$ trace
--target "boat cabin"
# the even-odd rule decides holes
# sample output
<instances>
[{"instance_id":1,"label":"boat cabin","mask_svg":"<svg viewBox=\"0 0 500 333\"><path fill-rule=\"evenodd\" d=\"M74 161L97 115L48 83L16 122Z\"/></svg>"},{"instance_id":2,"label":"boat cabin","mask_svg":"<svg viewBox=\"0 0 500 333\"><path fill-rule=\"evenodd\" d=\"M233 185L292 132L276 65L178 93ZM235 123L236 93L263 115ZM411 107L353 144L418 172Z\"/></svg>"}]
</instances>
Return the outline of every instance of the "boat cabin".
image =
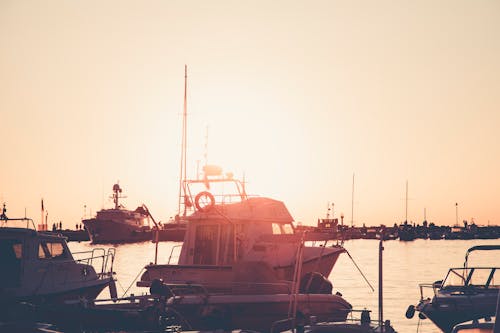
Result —
<instances>
[{"instance_id":1,"label":"boat cabin","mask_svg":"<svg viewBox=\"0 0 500 333\"><path fill-rule=\"evenodd\" d=\"M113 280L112 273L112 264L114 256L114 249L106 254L102 248L102 255L98 255L98 250L90 253L81 253L81 258L75 259L67 245L65 238L58 234L36 231L33 221L29 219L24 218L20 219L0 219L0 266L2 270L0 277L0 293L4 299L19 300L33 300L64 299L84 296L92 300ZM100 273L97 272L92 263L102 263Z\"/></svg>"}]
</instances>

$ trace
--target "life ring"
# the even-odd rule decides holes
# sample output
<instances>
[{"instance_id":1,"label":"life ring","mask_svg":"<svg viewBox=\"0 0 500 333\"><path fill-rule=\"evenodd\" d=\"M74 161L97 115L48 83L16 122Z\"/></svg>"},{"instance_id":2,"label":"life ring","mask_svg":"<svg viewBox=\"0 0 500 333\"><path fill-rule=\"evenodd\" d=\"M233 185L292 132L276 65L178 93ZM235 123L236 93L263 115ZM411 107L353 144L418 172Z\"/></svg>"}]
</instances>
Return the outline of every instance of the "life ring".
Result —
<instances>
[{"instance_id":1,"label":"life ring","mask_svg":"<svg viewBox=\"0 0 500 333\"><path fill-rule=\"evenodd\" d=\"M198 193L195 198L195 207L200 211L207 211L212 208L215 204L215 200L213 195L209 192L207 191L203 191L199 193Z\"/></svg>"}]
</instances>

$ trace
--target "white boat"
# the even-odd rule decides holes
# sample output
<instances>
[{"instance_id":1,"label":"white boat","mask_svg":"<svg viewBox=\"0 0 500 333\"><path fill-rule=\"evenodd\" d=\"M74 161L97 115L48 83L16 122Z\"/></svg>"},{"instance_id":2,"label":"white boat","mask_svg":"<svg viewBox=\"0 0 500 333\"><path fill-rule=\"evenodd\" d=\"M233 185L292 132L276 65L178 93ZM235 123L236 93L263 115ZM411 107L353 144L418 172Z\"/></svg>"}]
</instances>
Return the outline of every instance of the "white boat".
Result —
<instances>
[{"instance_id":1,"label":"white boat","mask_svg":"<svg viewBox=\"0 0 500 333\"><path fill-rule=\"evenodd\" d=\"M31 219L25 218L9 219L6 215L5 203L0 218L0 266L2 270L0 277L0 307L6 310L18 302L25 301L35 304L44 303L61 303L65 301L83 298L91 301L95 299L104 288L111 286L110 290L117 292L114 285L113 270L114 250L95 249L89 252L71 253L63 236L47 232L37 232ZM3 315L8 311L1 311Z\"/></svg>"},{"instance_id":2,"label":"white boat","mask_svg":"<svg viewBox=\"0 0 500 333\"><path fill-rule=\"evenodd\" d=\"M468 257L472 251L483 251L500 250L500 245L482 245L471 247L466 253L464 266L460 268L450 268L444 280L437 281L432 284L420 284L421 298L417 306L410 305L407 311L407 317L412 318L415 310L420 312L419 316L422 318L428 318L444 332L452 332L454 326L458 324L473 320L488 319L495 315L500 287L499 279L500 267L496 266L488 267L470 267L468 264ZM432 289L433 293L432 297L424 297L424 289Z\"/></svg>"},{"instance_id":3,"label":"white boat","mask_svg":"<svg viewBox=\"0 0 500 333\"><path fill-rule=\"evenodd\" d=\"M235 285L250 281L254 282L260 271L248 271L248 263L259 263L272 269L261 273L265 275L273 274L268 279L290 283L293 277L297 255L303 236L294 232L293 219L283 202L263 197L251 197L247 195L241 182L227 175L216 177L205 176L203 180L188 180L184 182L186 206L194 208L194 212L182 218L187 221L187 229L177 264L150 264L145 267L145 271L137 286L149 286L152 280L160 279L167 283L189 283L200 284L212 292L225 292L231 290ZM315 271L326 277L330 275L338 256L346 250L340 246L303 246L302 275ZM224 193L212 194L215 188L224 189ZM196 187L202 187L203 191L194 191Z\"/></svg>"},{"instance_id":4,"label":"white boat","mask_svg":"<svg viewBox=\"0 0 500 333\"><path fill-rule=\"evenodd\" d=\"M108 209L103 209L97 212L95 218L87 219L82 220L91 240L93 244L100 243L121 243L147 241L152 239L149 215L142 205L133 210L125 209L119 202L122 190L118 184L114 184L112 197L114 204L114 208Z\"/></svg>"},{"instance_id":5,"label":"white boat","mask_svg":"<svg viewBox=\"0 0 500 333\"><path fill-rule=\"evenodd\" d=\"M201 284L211 292L229 292L237 285L250 281L254 282L258 274L266 282L279 280L289 284L294 278L297 256L305 238L303 233L295 233L292 217L283 202L268 198L247 195L244 183L234 178L232 173L224 173L219 166L205 164L202 177L194 180L186 179L186 134L187 110L186 106L187 68L186 66L183 121L178 213L175 220L186 224L187 228L177 263L157 264L157 254L153 264L147 265L137 286L149 286L153 280L160 279L166 283L188 283ZM341 245L332 247L320 246L303 246L301 262L302 272L299 278L308 273L319 273L325 277L329 276L339 255L346 250ZM258 263L267 268L262 274L248 270L248 263Z\"/></svg>"},{"instance_id":6,"label":"white boat","mask_svg":"<svg viewBox=\"0 0 500 333\"><path fill-rule=\"evenodd\" d=\"M352 306L338 294L332 294L332 284L327 280L340 254L346 250L341 246L305 246L305 233L295 233L293 219L283 202L273 199L247 195L243 181L236 180L231 173L223 173L221 167L205 164L203 168L203 176L197 179L187 179L185 166L186 154L186 102L184 108L180 187L179 192L179 208L176 220L186 222L187 228L177 263L170 263L171 253L168 264L157 264L158 246L156 251L154 263L147 265L137 286L150 286L151 294L162 294L168 298L168 306L185 318L191 329L201 330L214 329L246 329L267 332L276 320L292 316L307 319L311 315L330 321L344 321Z\"/></svg>"}]
</instances>

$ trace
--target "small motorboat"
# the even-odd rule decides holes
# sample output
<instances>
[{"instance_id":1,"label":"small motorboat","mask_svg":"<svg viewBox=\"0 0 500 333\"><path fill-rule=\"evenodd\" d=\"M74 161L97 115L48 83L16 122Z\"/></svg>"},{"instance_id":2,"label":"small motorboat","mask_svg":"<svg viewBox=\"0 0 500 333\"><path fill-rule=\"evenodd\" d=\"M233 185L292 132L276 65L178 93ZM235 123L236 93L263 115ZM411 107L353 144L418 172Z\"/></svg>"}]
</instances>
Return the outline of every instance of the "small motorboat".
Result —
<instances>
[{"instance_id":1,"label":"small motorboat","mask_svg":"<svg viewBox=\"0 0 500 333\"><path fill-rule=\"evenodd\" d=\"M93 301L106 287L110 287L112 296L116 297L116 288L113 273L114 249L105 250L101 248L86 252L71 253L63 236L48 232L40 232L35 230L35 225L30 218L15 218L11 219L6 216L5 203L0 218L0 266L2 270L0 277L0 312L2 316L9 316L17 304L21 302L28 302L32 304L55 304L70 300L82 298Z\"/></svg>"},{"instance_id":2,"label":"small motorboat","mask_svg":"<svg viewBox=\"0 0 500 333\"><path fill-rule=\"evenodd\" d=\"M464 266L460 268L450 268L444 280L437 281L432 284L420 284L421 299L416 306L410 305L406 313L407 318L412 318L417 310L421 319L428 318L444 332L449 333L458 324L473 320L488 319L495 315L500 286L500 267L496 266L490 267L469 267L468 262L468 258L471 253L475 251L485 251L500 250L500 245L482 245L472 247L466 251ZM430 289L434 292L432 297L424 297L424 289Z\"/></svg>"}]
</instances>

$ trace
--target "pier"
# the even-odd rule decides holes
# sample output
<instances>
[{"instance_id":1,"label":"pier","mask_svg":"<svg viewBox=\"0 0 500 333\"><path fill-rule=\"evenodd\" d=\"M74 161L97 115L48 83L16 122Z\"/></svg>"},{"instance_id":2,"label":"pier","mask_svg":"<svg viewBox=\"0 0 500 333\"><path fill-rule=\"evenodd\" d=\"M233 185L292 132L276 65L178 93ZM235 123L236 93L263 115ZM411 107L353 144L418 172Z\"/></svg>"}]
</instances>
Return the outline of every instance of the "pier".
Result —
<instances>
[{"instance_id":1,"label":"pier","mask_svg":"<svg viewBox=\"0 0 500 333\"><path fill-rule=\"evenodd\" d=\"M376 226L349 226L338 223L338 219L319 219L317 226L309 226L297 225L296 229L308 232L310 240L328 239L337 240L364 239L379 239L381 234L385 240L390 240L411 241L416 239L447 240L452 240L461 239L465 240L476 239L496 239L500 238L500 226L479 226L474 223L470 224L466 221L463 222L463 226L438 226L433 223L428 223L425 221L421 224L410 223L406 222L389 226L382 225Z\"/></svg>"}]
</instances>

